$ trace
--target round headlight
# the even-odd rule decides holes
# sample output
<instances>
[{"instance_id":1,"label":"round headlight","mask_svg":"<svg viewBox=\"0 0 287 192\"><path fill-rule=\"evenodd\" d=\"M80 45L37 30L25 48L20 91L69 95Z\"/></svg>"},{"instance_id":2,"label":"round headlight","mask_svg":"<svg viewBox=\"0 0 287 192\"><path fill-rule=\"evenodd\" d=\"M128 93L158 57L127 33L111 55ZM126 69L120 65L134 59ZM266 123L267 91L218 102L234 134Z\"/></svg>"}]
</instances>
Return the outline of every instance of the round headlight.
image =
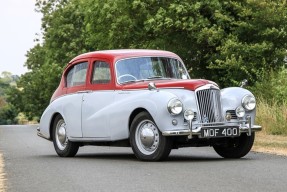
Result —
<instances>
[{"instance_id":1,"label":"round headlight","mask_svg":"<svg viewBox=\"0 0 287 192\"><path fill-rule=\"evenodd\" d=\"M242 100L242 104L245 109L249 111L254 109L256 105L256 101L254 96L250 95L246 95Z\"/></svg>"},{"instance_id":2,"label":"round headlight","mask_svg":"<svg viewBox=\"0 0 287 192\"><path fill-rule=\"evenodd\" d=\"M245 109L243 107L239 106L240 107L237 107L235 111L238 118L239 117L241 117L239 118L244 117L245 113Z\"/></svg>"},{"instance_id":3,"label":"round headlight","mask_svg":"<svg viewBox=\"0 0 287 192\"><path fill-rule=\"evenodd\" d=\"M183 105L181 101L179 99L173 98L175 99L171 99L168 103L168 106L167 106L169 113L173 115L177 115L181 113L183 109Z\"/></svg>"},{"instance_id":4,"label":"round headlight","mask_svg":"<svg viewBox=\"0 0 287 192\"><path fill-rule=\"evenodd\" d=\"M184 114L184 118L188 121L193 119L194 117L194 112L190 109L186 109L188 110L185 110Z\"/></svg>"}]
</instances>

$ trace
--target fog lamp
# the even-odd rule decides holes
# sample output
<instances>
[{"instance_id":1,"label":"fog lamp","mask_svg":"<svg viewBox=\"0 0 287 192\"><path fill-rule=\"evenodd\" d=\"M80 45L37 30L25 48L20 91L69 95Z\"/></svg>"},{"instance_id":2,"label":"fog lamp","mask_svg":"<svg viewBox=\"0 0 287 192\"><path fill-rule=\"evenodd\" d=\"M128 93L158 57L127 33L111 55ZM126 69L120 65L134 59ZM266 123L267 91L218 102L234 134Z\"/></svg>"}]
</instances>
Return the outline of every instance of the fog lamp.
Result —
<instances>
[{"instance_id":1,"label":"fog lamp","mask_svg":"<svg viewBox=\"0 0 287 192\"><path fill-rule=\"evenodd\" d=\"M194 117L194 112L190 109L186 109L188 110L185 110L184 114L184 118L188 121L193 119Z\"/></svg>"},{"instance_id":2,"label":"fog lamp","mask_svg":"<svg viewBox=\"0 0 287 192\"><path fill-rule=\"evenodd\" d=\"M237 107L235 111L237 116L237 117L241 118L244 117L245 113L245 109L241 106Z\"/></svg>"}]
</instances>

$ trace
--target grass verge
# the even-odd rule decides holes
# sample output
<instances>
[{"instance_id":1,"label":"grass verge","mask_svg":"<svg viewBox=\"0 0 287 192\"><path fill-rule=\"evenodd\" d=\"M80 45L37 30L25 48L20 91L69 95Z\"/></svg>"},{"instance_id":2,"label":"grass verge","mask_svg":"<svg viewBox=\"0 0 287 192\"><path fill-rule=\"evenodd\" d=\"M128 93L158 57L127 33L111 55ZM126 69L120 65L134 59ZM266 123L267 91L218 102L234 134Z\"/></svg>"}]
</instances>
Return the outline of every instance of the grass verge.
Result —
<instances>
[{"instance_id":1,"label":"grass verge","mask_svg":"<svg viewBox=\"0 0 287 192\"><path fill-rule=\"evenodd\" d=\"M287 136L287 103L283 103L271 102L268 103L266 100L262 99L258 99L257 106L256 123L262 126L263 128L263 132L267 135L283 135Z\"/></svg>"},{"instance_id":2,"label":"grass verge","mask_svg":"<svg viewBox=\"0 0 287 192\"><path fill-rule=\"evenodd\" d=\"M257 132L256 135L255 142L253 146L252 151L267 153L287 156L287 136L271 135L266 134L264 131L262 132Z\"/></svg>"},{"instance_id":3,"label":"grass verge","mask_svg":"<svg viewBox=\"0 0 287 192\"><path fill-rule=\"evenodd\" d=\"M251 150L255 151L274 154L287 156L287 102L279 103L274 101L272 102L267 102L265 99L259 98L257 104L257 108L256 123L262 126L263 130L257 133L255 141L254 146Z\"/></svg>"}]
</instances>

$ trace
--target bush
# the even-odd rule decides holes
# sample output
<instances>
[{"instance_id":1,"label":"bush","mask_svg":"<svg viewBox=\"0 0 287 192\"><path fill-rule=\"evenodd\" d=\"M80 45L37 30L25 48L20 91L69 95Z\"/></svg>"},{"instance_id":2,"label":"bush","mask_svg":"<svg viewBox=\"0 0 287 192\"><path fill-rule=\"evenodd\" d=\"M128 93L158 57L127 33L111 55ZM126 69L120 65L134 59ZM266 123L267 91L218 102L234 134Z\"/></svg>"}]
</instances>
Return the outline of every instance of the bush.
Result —
<instances>
[{"instance_id":1,"label":"bush","mask_svg":"<svg viewBox=\"0 0 287 192\"><path fill-rule=\"evenodd\" d=\"M259 82L258 81L252 89L251 87L251 89L257 97L262 98L271 105L276 101L277 104L287 103L287 69L283 66L280 70L276 71L271 71L270 73L266 74L263 81Z\"/></svg>"},{"instance_id":2,"label":"bush","mask_svg":"<svg viewBox=\"0 0 287 192\"><path fill-rule=\"evenodd\" d=\"M16 124L17 122L16 118L15 117L17 116L17 112L15 108L11 105L9 104L7 104L1 108L0 109L0 125L7 125Z\"/></svg>"}]
</instances>

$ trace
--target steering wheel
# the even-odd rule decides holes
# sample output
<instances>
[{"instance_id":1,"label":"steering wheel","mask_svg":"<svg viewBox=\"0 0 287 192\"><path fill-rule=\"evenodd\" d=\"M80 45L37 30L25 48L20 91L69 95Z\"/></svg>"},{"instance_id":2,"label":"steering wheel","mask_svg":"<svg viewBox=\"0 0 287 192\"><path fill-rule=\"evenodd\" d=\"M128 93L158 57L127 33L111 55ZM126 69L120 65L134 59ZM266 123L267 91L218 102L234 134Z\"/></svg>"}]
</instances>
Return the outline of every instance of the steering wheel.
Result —
<instances>
[{"instance_id":1,"label":"steering wheel","mask_svg":"<svg viewBox=\"0 0 287 192\"><path fill-rule=\"evenodd\" d=\"M124 78L130 79L131 77L133 80L137 80L138 79L134 76L130 74L125 74L123 75L122 75L118 77L118 81L121 83L122 82L121 79ZM128 80L127 79L127 81L128 81ZM123 82L124 82L124 81L123 80Z\"/></svg>"}]
</instances>

